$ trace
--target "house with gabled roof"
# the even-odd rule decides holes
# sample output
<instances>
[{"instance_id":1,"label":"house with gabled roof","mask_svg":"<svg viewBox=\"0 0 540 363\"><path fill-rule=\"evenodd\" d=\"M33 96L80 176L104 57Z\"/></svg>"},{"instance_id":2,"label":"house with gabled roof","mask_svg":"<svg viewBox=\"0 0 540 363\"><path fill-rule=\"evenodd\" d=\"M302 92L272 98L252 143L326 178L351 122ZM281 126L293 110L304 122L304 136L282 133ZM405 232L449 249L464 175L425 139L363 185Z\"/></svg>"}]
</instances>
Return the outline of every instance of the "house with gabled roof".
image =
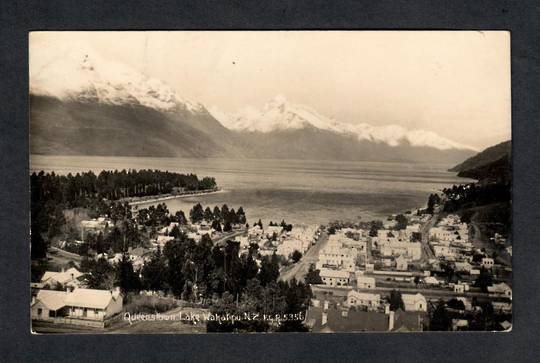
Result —
<instances>
[{"instance_id":1,"label":"house with gabled roof","mask_svg":"<svg viewBox=\"0 0 540 363\"><path fill-rule=\"evenodd\" d=\"M113 291L92 289L75 289L74 291L66 295L65 304L68 309L68 313L70 317L75 317L88 319L103 320L108 317L112 316L122 311L123 301L119 290L117 289Z\"/></svg>"},{"instance_id":2,"label":"house with gabled roof","mask_svg":"<svg viewBox=\"0 0 540 363\"><path fill-rule=\"evenodd\" d=\"M405 311L427 311L427 303L426 299L422 294L418 293L416 294L402 294L402 298L404 305Z\"/></svg>"},{"instance_id":3,"label":"house with gabled roof","mask_svg":"<svg viewBox=\"0 0 540 363\"><path fill-rule=\"evenodd\" d=\"M103 322L121 312L123 307L123 297L118 288L112 291L93 289L76 288L72 291L40 290L32 301L31 308L31 312L32 320L53 321L58 321L63 323L79 325L89 325L93 322Z\"/></svg>"},{"instance_id":4,"label":"house with gabled roof","mask_svg":"<svg viewBox=\"0 0 540 363\"><path fill-rule=\"evenodd\" d=\"M61 317L66 315L65 304L65 300L67 292L63 291L49 290L40 290L33 300L31 307L31 315L33 320L51 320L57 317Z\"/></svg>"},{"instance_id":5,"label":"house with gabled roof","mask_svg":"<svg viewBox=\"0 0 540 363\"><path fill-rule=\"evenodd\" d=\"M58 284L63 287L67 287L68 286L73 287L77 287L81 285L80 279L84 274L73 267L66 270L62 269L63 270L59 272L51 271L46 271L42 277L40 282L44 286L48 286L52 287Z\"/></svg>"}]
</instances>

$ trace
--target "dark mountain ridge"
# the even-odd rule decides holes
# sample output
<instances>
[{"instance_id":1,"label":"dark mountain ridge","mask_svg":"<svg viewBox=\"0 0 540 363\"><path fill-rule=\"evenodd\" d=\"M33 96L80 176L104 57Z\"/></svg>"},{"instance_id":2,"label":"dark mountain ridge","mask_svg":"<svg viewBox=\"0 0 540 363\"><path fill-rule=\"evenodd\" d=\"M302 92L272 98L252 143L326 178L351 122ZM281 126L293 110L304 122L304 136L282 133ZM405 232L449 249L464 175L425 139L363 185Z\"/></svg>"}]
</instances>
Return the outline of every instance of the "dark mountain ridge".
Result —
<instances>
[{"instance_id":1,"label":"dark mountain ridge","mask_svg":"<svg viewBox=\"0 0 540 363\"><path fill-rule=\"evenodd\" d=\"M242 152L234 145L233 134L206 112L195 114L188 112L163 112L140 105L112 105L95 102L65 101L50 97L30 95L30 152L34 154L67 155L132 156L173 157L201 157L242 156Z\"/></svg>"},{"instance_id":2,"label":"dark mountain ridge","mask_svg":"<svg viewBox=\"0 0 540 363\"><path fill-rule=\"evenodd\" d=\"M502 158L511 153L511 141L509 140L487 148L450 169L448 170L455 172L460 172L483 166L490 163L498 160Z\"/></svg>"},{"instance_id":3,"label":"dark mountain ridge","mask_svg":"<svg viewBox=\"0 0 540 363\"><path fill-rule=\"evenodd\" d=\"M511 182L511 141L506 141L486 149L476 155L453 167L450 171L457 171L459 177L465 177L475 179L481 182L486 183L492 182L509 183Z\"/></svg>"}]
</instances>

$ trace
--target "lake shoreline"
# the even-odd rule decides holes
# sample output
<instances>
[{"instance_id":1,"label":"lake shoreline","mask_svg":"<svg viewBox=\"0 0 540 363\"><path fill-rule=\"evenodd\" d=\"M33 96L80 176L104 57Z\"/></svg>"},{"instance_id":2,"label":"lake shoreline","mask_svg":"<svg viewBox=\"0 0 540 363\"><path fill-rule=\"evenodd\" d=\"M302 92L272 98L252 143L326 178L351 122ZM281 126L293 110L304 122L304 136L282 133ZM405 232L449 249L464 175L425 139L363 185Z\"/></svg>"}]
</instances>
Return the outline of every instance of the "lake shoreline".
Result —
<instances>
[{"instance_id":1,"label":"lake shoreline","mask_svg":"<svg viewBox=\"0 0 540 363\"><path fill-rule=\"evenodd\" d=\"M197 196L224 193L228 191L220 189L219 190L209 191L200 191L192 193L181 194L175 195L164 195L154 196L144 200L128 201L129 206L137 206L147 204L152 204L173 199L183 198Z\"/></svg>"}]
</instances>

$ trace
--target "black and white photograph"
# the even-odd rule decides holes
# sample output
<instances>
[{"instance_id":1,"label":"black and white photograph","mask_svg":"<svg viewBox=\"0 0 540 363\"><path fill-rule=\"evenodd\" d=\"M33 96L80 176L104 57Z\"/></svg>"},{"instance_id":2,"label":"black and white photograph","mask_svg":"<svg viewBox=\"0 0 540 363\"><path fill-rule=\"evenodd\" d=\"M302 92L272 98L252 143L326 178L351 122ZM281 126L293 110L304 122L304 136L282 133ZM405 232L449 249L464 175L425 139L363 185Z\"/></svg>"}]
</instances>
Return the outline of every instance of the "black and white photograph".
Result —
<instances>
[{"instance_id":1,"label":"black and white photograph","mask_svg":"<svg viewBox=\"0 0 540 363\"><path fill-rule=\"evenodd\" d=\"M510 31L214 31L29 31L29 139L31 298L29 309L32 334L128 334L424 332L512 331L512 212Z\"/></svg>"}]
</instances>

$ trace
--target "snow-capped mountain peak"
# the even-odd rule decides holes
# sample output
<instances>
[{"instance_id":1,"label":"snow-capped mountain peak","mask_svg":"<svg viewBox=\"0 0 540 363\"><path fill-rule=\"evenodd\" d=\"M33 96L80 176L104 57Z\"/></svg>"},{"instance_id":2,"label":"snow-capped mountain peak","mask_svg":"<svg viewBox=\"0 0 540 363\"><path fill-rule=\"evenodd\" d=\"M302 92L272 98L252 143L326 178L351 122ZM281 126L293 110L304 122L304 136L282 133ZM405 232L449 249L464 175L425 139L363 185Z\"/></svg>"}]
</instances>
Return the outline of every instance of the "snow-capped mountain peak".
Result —
<instances>
[{"instance_id":1,"label":"snow-capped mountain peak","mask_svg":"<svg viewBox=\"0 0 540 363\"><path fill-rule=\"evenodd\" d=\"M298 130L308 127L312 127L322 130L329 131L351 137L355 137L360 141L368 141L387 144L394 147L406 144L416 147L430 147L442 150L454 149L467 150L476 150L472 147L463 145L440 136L433 132L422 130L410 130L398 125L373 126L366 123L353 124L340 122L322 115L310 107L291 103L282 94L270 99L260 110L252 106L244 108L233 114L227 114L214 107L209 111L216 119L229 129L241 132L258 132L267 133L275 131Z\"/></svg>"},{"instance_id":2,"label":"snow-capped mountain peak","mask_svg":"<svg viewBox=\"0 0 540 363\"><path fill-rule=\"evenodd\" d=\"M178 109L183 109L192 112L200 112L205 110L202 104L189 101L180 97L174 88L159 80L145 75L124 64L101 57L98 53L89 46L82 44L72 45L66 44L60 47L51 48L44 44L37 44L31 49L30 68L30 92L39 95L45 95L63 99L87 101L91 100L113 105L128 104L136 104L164 111L172 111Z\"/></svg>"}]
</instances>

